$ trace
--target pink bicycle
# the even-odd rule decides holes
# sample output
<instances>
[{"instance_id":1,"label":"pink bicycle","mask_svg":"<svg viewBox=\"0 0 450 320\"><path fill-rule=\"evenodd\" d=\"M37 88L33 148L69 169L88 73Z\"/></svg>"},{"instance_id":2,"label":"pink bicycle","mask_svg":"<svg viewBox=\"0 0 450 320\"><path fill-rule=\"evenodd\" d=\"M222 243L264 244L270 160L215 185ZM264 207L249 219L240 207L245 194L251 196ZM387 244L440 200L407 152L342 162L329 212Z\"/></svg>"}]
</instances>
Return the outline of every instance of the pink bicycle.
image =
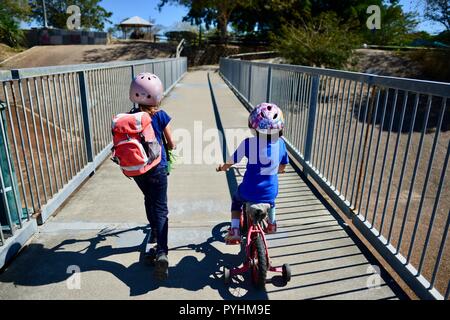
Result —
<instances>
[{"instance_id":1,"label":"pink bicycle","mask_svg":"<svg viewBox=\"0 0 450 320\"><path fill-rule=\"evenodd\" d=\"M284 264L278 267L272 266L270 260L268 252L268 247L264 231L270 205L263 203L258 204L246 203L243 207L243 213L241 216L241 234L244 235L246 256L244 264L240 267L229 269L224 266L224 283L229 284L233 276L244 273L250 270L252 281L256 288L261 289L265 289L265 285L268 271L282 273L282 277L286 284L291 278L291 272L289 264Z\"/></svg>"}]
</instances>

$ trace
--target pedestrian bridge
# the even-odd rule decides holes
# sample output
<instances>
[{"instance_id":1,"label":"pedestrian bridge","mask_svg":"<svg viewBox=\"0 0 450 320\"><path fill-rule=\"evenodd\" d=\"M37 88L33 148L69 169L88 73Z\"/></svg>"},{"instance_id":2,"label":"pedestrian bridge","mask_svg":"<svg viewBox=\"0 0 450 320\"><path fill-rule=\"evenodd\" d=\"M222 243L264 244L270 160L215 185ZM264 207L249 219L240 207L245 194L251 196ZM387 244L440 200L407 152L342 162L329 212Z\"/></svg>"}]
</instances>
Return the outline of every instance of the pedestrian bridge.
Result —
<instances>
[{"instance_id":1,"label":"pedestrian bridge","mask_svg":"<svg viewBox=\"0 0 450 320\"><path fill-rule=\"evenodd\" d=\"M411 297L426 299L448 299L450 279L448 237L449 219L448 135L450 86L445 84L381 77L321 69L254 63L223 58L221 65L188 70L186 59L180 58L92 65L17 70L1 73L0 99L3 105L0 136L2 201L0 241L0 299L283 299L407 299ZM285 138L289 146L291 164L280 178L280 192L277 201L278 233L268 236L269 252L273 265L291 264L292 280L285 284L280 275L269 273L265 292L253 289L249 277L235 278L228 286L222 281L222 266L240 266L244 256L243 247L224 245L223 238L228 227L231 196L241 180L245 164L228 173L217 173L215 169L247 134L248 108L267 99L283 107L287 124ZM127 89L132 76L144 70L158 74L168 89L162 106L172 117L171 125L178 145L179 159L169 178L169 280L160 283L153 278L152 269L143 262L142 254L148 232L142 194L133 181L126 178L108 157L110 145L110 121L112 114L129 110Z\"/></svg>"}]
</instances>

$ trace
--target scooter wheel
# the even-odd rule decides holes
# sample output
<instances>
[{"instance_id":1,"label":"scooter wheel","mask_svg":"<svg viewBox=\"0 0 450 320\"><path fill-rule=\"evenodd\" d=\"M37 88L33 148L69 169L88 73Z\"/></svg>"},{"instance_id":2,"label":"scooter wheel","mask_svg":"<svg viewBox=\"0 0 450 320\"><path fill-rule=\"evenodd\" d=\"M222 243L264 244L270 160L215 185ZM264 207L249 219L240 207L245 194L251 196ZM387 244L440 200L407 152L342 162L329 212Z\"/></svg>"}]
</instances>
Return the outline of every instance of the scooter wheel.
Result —
<instances>
[{"instance_id":1,"label":"scooter wheel","mask_svg":"<svg viewBox=\"0 0 450 320\"><path fill-rule=\"evenodd\" d=\"M231 274L230 269L229 269L225 267L223 269L223 276L224 282L225 284L229 284L231 281Z\"/></svg>"},{"instance_id":2,"label":"scooter wheel","mask_svg":"<svg viewBox=\"0 0 450 320\"><path fill-rule=\"evenodd\" d=\"M288 264L283 264L282 269L282 275L283 279L286 283L290 281L291 279L291 272L290 265Z\"/></svg>"}]
</instances>

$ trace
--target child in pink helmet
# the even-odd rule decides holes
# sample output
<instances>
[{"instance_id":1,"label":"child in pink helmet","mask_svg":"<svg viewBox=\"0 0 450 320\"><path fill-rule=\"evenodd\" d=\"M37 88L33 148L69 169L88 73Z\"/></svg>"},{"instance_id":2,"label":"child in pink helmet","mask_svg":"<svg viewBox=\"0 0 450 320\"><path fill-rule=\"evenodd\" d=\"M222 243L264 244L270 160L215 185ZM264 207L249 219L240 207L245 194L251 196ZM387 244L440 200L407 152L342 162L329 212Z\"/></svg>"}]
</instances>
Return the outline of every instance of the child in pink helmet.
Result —
<instances>
[{"instance_id":1,"label":"child in pink helmet","mask_svg":"<svg viewBox=\"0 0 450 320\"><path fill-rule=\"evenodd\" d=\"M257 132L254 137L248 138L241 142L238 148L227 162L218 167L216 171L226 171L234 164L239 163L243 157L248 158L248 161L245 174L243 179L232 199L231 212L231 226L225 239L227 244L239 244L241 240L240 229L240 220L243 204L247 202L254 203L266 203L270 204L271 208L268 216L269 220L266 233L276 233L275 200L278 194L278 173L283 173L289 161L285 143L283 139L280 139L284 125L284 121L282 111L275 104L269 103L261 103L253 109L249 116L248 121L249 128L253 129Z\"/></svg>"},{"instance_id":2,"label":"child in pink helmet","mask_svg":"<svg viewBox=\"0 0 450 320\"><path fill-rule=\"evenodd\" d=\"M150 250L151 260L154 258L155 268L154 273L156 278L163 280L167 278L168 274L168 247L167 243L168 229L168 216L167 193L168 180L167 177L167 149L171 150L175 148L169 124L171 118L164 110L160 109L160 104L164 94L163 86L160 80L156 75L149 73L140 73L131 82L129 94L130 100L137 105L129 113L146 111L151 116L153 128L157 139L161 146L161 161L159 165L143 174L139 176L134 177L134 179L144 195L146 213L151 229L150 243L157 243L156 247Z\"/></svg>"}]
</instances>

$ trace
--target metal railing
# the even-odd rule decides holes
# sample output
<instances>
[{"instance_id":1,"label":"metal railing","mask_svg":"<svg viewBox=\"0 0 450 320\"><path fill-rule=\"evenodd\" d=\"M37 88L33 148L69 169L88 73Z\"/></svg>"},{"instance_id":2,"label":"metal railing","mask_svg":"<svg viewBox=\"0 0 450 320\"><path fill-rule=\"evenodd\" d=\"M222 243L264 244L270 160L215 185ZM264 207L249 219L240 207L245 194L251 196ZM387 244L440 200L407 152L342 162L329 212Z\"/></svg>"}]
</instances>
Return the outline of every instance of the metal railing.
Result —
<instances>
[{"instance_id":1,"label":"metal railing","mask_svg":"<svg viewBox=\"0 0 450 320\"><path fill-rule=\"evenodd\" d=\"M249 108L263 101L270 101L280 106L285 114L286 126L284 136L292 155L312 178L345 213L362 234L413 290L420 297L426 299L449 299L450 253L448 239L450 215L450 176L449 172L450 136L450 84L390 77L300 66L249 62L223 58L220 62L220 72L224 79Z\"/></svg>"},{"instance_id":2,"label":"metal railing","mask_svg":"<svg viewBox=\"0 0 450 320\"><path fill-rule=\"evenodd\" d=\"M153 72L161 78L167 93L181 78L187 70L187 58L148 60L24 69L0 72L0 149L0 188L0 250L34 214L42 224L98 166L110 153L111 144L110 122L114 114L128 111L132 105L128 98L130 81L134 75L144 71Z\"/></svg>"}]
</instances>

